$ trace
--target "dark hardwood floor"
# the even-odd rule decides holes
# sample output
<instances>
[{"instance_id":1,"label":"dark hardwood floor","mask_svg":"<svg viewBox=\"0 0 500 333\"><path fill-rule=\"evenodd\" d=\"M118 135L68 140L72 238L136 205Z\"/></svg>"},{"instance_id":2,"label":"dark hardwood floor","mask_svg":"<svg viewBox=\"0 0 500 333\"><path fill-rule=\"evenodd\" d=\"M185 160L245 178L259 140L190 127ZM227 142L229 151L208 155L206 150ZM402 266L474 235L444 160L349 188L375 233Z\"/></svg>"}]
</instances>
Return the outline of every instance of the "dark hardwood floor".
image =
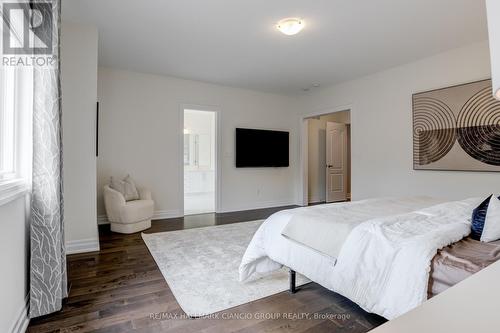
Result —
<instances>
[{"instance_id":1,"label":"dark hardwood floor","mask_svg":"<svg viewBox=\"0 0 500 333\"><path fill-rule=\"evenodd\" d=\"M365 312L353 303L346 299L313 283L303 286L297 294L284 292L218 313L212 318L202 318L194 319L186 318L139 234L123 235L110 232L109 226L99 226L101 252L72 255L68 256L68 275L70 286L69 295L61 311L41 318L33 319L27 332L212 332L354 332L366 332L386 321L382 318ZM199 215L153 222L152 228L146 232L151 233L233 223L263 219L275 212L289 207L276 208L232 213ZM272 315L276 317L271 319L265 318Z\"/></svg>"}]
</instances>

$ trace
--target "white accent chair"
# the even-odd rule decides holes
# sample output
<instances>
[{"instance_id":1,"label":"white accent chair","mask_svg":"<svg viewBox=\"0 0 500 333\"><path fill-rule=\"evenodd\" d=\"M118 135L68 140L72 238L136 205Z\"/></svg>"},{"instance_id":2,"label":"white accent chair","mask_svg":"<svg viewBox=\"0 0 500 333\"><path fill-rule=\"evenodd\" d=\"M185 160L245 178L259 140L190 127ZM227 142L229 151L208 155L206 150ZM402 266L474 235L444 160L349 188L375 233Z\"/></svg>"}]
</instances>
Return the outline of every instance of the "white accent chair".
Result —
<instances>
[{"instance_id":1,"label":"white accent chair","mask_svg":"<svg viewBox=\"0 0 500 333\"><path fill-rule=\"evenodd\" d=\"M139 200L126 201L122 194L106 185L104 188L104 201L108 219L111 225L111 231L119 233L129 234L145 230L151 227L151 219L154 213L154 202L152 199L150 191L144 188L137 188L139 195Z\"/></svg>"}]
</instances>

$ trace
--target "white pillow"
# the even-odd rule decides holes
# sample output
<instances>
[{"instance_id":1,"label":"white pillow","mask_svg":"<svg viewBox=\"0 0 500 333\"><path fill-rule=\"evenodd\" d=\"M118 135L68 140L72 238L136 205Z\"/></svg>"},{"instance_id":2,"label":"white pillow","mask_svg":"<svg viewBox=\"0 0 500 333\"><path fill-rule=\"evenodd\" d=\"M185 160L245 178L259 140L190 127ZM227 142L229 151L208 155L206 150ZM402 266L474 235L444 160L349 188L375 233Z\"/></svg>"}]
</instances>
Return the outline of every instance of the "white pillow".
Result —
<instances>
[{"instance_id":1,"label":"white pillow","mask_svg":"<svg viewBox=\"0 0 500 333\"><path fill-rule=\"evenodd\" d=\"M128 175L122 180L116 180L112 177L111 176L110 183L109 187L121 193L124 197L126 201L138 200L139 196L135 183L132 178Z\"/></svg>"},{"instance_id":2,"label":"white pillow","mask_svg":"<svg viewBox=\"0 0 500 333\"><path fill-rule=\"evenodd\" d=\"M483 231L480 240L483 242L491 242L500 239L500 201L494 194L490 199L486 215Z\"/></svg>"}]
</instances>

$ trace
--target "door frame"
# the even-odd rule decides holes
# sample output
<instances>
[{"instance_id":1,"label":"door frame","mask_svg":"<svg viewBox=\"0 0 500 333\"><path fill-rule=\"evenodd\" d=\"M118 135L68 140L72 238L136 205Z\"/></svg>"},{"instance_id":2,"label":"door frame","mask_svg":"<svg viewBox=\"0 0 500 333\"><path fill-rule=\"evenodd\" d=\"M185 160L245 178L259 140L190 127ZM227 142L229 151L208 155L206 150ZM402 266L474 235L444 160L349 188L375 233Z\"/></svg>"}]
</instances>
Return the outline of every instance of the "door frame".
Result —
<instances>
[{"instance_id":1,"label":"door frame","mask_svg":"<svg viewBox=\"0 0 500 333\"><path fill-rule=\"evenodd\" d=\"M350 143L351 147L350 151L352 157L352 129L354 109L354 105L350 104L348 105L344 105L328 108L321 109L311 113L301 116L300 121L300 171L299 192L300 190L298 204L302 206L309 206L308 181L308 161L309 163L308 154L308 146L309 142L308 137L308 131L307 120L315 117L322 116L338 112L346 111L350 111L351 121L350 123L351 127L351 139ZM352 160L350 165L351 183L351 199L353 198L352 187Z\"/></svg>"},{"instance_id":2,"label":"door frame","mask_svg":"<svg viewBox=\"0 0 500 333\"><path fill-rule=\"evenodd\" d=\"M187 104L181 104L179 114L180 121L179 132L179 143L177 156L179 157L179 176L178 188L180 207L180 216L184 216L184 131L183 133L184 125L184 112L186 109L191 110L211 112L215 114L215 172L215 213L221 212L221 165L222 167L221 158L222 157L221 150L222 139L221 122L221 108L213 105Z\"/></svg>"}]
</instances>

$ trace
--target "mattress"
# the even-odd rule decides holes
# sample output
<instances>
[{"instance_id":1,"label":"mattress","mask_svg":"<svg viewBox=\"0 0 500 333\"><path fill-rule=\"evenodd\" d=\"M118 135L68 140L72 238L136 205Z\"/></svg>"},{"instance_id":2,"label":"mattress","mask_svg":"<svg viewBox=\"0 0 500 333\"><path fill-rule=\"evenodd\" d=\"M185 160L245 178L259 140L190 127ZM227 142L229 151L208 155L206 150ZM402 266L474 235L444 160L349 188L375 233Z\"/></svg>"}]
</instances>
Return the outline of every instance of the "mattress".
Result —
<instances>
[{"instance_id":1,"label":"mattress","mask_svg":"<svg viewBox=\"0 0 500 333\"><path fill-rule=\"evenodd\" d=\"M477 241L467 237L460 241L440 250L433 259L429 281L428 299L442 292L472 275L500 259L500 240L495 242L487 243Z\"/></svg>"}]
</instances>

